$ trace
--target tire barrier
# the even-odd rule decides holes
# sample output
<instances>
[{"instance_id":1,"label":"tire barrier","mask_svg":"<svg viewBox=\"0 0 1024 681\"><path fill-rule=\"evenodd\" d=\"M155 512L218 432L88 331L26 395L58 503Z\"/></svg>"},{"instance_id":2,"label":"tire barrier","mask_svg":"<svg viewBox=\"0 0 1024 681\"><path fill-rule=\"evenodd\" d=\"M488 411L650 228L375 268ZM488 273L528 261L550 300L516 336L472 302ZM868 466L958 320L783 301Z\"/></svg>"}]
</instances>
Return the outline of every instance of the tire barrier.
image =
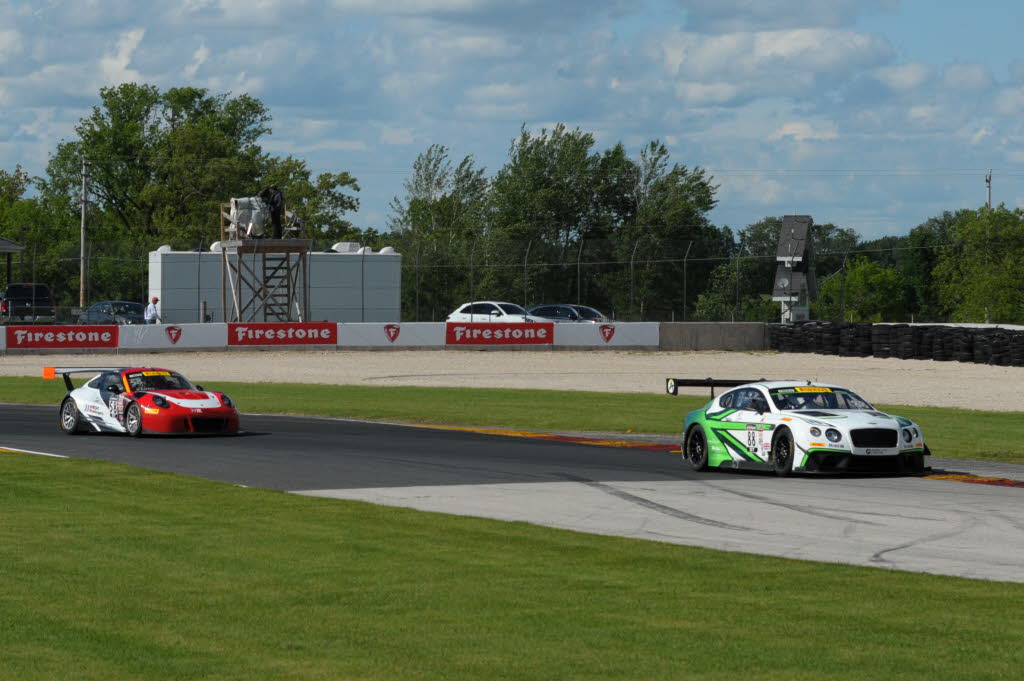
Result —
<instances>
[{"instance_id":1,"label":"tire barrier","mask_svg":"<svg viewBox=\"0 0 1024 681\"><path fill-rule=\"evenodd\" d=\"M768 347L779 352L824 354L854 357L873 357L908 359L925 359L942 362L951 361L1008 366L1024 366L1024 330L981 327L964 327L940 325L800 322L788 324L768 324Z\"/></svg>"}]
</instances>

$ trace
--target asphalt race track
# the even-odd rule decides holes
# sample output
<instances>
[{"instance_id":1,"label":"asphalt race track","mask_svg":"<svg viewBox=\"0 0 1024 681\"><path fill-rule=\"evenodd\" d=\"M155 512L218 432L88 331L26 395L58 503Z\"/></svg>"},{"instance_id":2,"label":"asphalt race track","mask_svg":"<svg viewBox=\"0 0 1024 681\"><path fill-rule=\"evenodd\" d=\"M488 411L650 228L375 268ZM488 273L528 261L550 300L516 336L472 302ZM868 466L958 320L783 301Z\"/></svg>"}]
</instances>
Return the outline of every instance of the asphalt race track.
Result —
<instances>
[{"instance_id":1,"label":"asphalt race track","mask_svg":"<svg viewBox=\"0 0 1024 681\"><path fill-rule=\"evenodd\" d=\"M263 487L314 496L353 499L426 510L523 521L574 530L769 555L977 578L1024 582L1024 488L925 478L865 476L776 478L772 475L728 472L692 474L675 454L344 420L244 414L244 434L237 437L147 438L142 443L122 435L65 436L57 426L57 406L28 406L0 404L0 448L104 460L249 486ZM964 462L938 460L950 470L955 473Z\"/></svg>"}]
</instances>

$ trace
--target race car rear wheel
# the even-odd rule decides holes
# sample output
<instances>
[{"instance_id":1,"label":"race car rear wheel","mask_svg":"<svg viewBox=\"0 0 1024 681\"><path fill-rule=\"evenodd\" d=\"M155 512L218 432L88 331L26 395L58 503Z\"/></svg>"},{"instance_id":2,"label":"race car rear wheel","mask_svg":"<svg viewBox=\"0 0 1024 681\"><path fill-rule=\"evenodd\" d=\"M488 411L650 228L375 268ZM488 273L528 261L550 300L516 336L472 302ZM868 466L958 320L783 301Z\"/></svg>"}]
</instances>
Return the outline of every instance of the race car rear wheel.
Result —
<instances>
[{"instance_id":1,"label":"race car rear wheel","mask_svg":"<svg viewBox=\"0 0 1024 681\"><path fill-rule=\"evenodd\" d=\"M789 476L792 472L793 459L794 453L794 444L791 432L784 428L779 430L773 439L770 460L774 471L778 476L783 477Z\"/></svg>"},{"instance_id":2,"label":"race car rear wheel","mask_svg":"<svg viewBox=\"0 0 1024 681\"><path fill-rule=\"evenodd\" d=\"M683 457L694 471L703 471L707 469L708 465L708 454L706 438L702 428L698 425L689 430L685 439L683 451Z\"/></svg>"},{"instance_id":3,"label":"race car rear wheel","mask_svg":"<svg viewBox=\"0 0 1024 681\"><path fill-rule=\"evenodd\" d=\"M124 424L126 431L131 437L139 437L142 433L142 413L141 409L137 403L133 402L126 407Z\"/></svg>"},{"instance_id":4,"label":"race car rear wheel","mask_svg":"<svg viewBox=\"0 0 1024 681\"><path fill-rule=\"evenodd\" d=\"M70 397L66 397L61 405L60 412L60 426L62 431L70 435L77 434L80 432L81 416L74 399Z\"/></svg>"}]
</instances>

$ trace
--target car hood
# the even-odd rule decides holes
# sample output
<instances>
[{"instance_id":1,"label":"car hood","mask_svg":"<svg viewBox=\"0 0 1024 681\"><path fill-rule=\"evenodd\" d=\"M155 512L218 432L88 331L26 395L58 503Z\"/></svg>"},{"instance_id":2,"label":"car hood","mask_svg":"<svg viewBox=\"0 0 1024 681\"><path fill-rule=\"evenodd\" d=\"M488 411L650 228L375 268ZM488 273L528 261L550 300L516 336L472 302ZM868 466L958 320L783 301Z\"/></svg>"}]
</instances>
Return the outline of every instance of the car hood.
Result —
<instances>
[{"instance_id":1,"label":"car hood","mask_svg":"<svg viewBox=\"0 0 1024 681\"><path fill-rule=\"evenodd\" d=\"M887 428L896 429L902 425L910 425L909 421L874 410L840 410L816 409L785 412L785 415L791 416L814 425L824 425L851 429L858 428Z\"/></svg>"},{"instance_id":2,"label":"car hood","mask_svg":"<svg viewBox=\"0 0 1024 681\"><path fill-rule=\"evenodd\" d=\"M138 391L146 394L159 395L163 396L175 403L179 404L197 401L204 401L217 400L217 394L212 392L206 391L174 389L151 390L146 390Z\"/></svg>"}]
</instances>

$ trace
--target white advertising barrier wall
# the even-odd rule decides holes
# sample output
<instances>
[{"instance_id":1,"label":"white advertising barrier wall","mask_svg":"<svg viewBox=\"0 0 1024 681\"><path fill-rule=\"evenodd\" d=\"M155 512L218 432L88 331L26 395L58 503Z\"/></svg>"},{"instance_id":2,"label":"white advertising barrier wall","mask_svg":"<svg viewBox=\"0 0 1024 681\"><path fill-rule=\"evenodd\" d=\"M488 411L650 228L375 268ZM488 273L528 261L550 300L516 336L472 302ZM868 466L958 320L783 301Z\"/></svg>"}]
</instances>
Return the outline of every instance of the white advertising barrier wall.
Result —
<instances>
[{"instance_id":1,"label":"white advertising barrier wall","mask_svg":"<svg viewBox=\"0 0 1024 681\"><path fill-rule=\"evenodd\" d=\"M146 350L202 348L224 348L227 344L227 325L223 323L195 323L193 324L182 324L124 325L119 327L120 332L118 346L119 350Z\"/></svg>"},{"instance_id":2,"label":"white advertising barrier wall","mask_svg":"<svg viewBox=\"0 0 1024 681\"><path fill-rule=\"evenodd\" d=\"M441 322L395 323L343 323L339 325L338 347L440 347L445 345L445 324Z\"/></svg>"},{"instance_id":3,"label":"white advertising barrier wall","mask_svg":"<svg viewBox=\"0 0 1024 681\"><path fill-rule=\"evenodd\" d=\"M609 323L602 324L561 322L554 325L554 346L606 347L657 347L659 343L659 322Z\"/></svg>"}]
</instances>

